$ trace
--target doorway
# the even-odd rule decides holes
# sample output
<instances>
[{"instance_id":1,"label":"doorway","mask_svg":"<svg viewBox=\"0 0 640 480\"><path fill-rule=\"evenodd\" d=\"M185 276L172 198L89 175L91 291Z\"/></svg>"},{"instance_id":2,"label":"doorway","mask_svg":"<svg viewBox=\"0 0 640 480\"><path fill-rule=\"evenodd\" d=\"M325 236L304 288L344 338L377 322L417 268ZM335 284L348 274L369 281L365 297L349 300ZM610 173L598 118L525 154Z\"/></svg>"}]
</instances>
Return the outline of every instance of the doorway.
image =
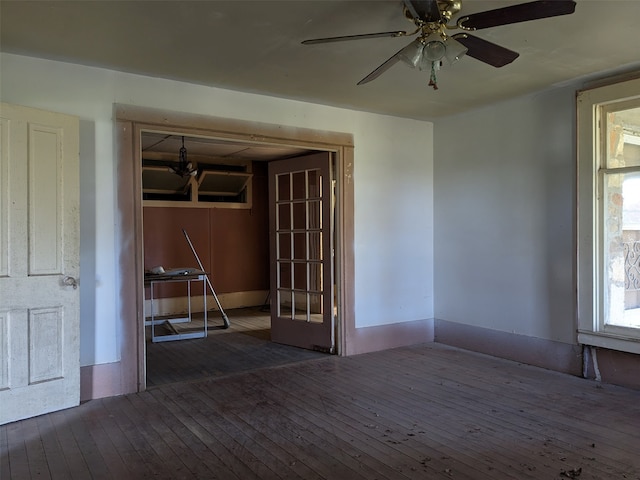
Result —
<instances>
[{"instance_id":1,"label":"doorway","mask_svg":"<svg viewBox=\"0 0 640 480\"><path fill-rule=\"evenodd\" d=\"M143 280L144 274L143 241L142 159L141 154L142 133L146 131L177 133L198 137L213 139L221 143L243 144L248 148L260 146L275 148L279 147L330 152L334 159L336 172L335 271L336 353L340 354L345 351L345 343L353 325L353 186L351 173L353 166L353 145L351 135L291 128L284 132L280 126L182 114L175 114L134 107L116 106L119 140L119 166L118 170L120 190L121 238L129 248L123 248L120 258L121 270L131 272L131 265L135 267L133 276L123 275L121 288L123 317L122 348L122 363L125 371L126 365L137 366L135 379L131 374L122 383L136 384L136 390L143 390L147 386L144 330L139 326L143 324L144 298ZM135 320L126 322L125 317L134 313Z\"/></svg>"},{"instance_id":2,"label":"doorway","mask_svg":"<svg viewBox=\"0 0 640 480\"><path fill-rule=\"evenodd\" d=\"M290 185L296 196L296 233L287 237L295 241L295 257L285 263L295 266L297 299L305 297L326 298L324 326L329 329L333 323L334 302L331 285L334 268L331 247L334 243L331 228L333 213L330 167L332 154L304 148L241 142L189 135L185 132L145 131L141 132L143 217L143 253L145 273L146 386L218 376L315 358L320 356L293 346L319 350L301 342L320 325L313 314L311 322L301 321L299 305L285 332L280 315L270 317L270 298L280 298L283 288L270 289L270 282L278 282L280 275L270 275L270 209L269 182L272 165L288 164L299 186ZM324 274L324 290L311 281L312 294L305 287L307 262L313 273ZM333 352L334 331L327 331L325 342L317 341L312 345L323 345L322 352ZM181 275L191 270L207 272L206 281L189 281L191 275ZM326 166L322 175L305 175L308 167L320 163ZM305 190L305 178L311 198L306 201L300 197ZM318 216L320 204L325 206L323 222ZM324 195L316 192L315 185L324 184ZM325 239L322 251L317 246L319 238ZM312 259L305 260L305 252L311 252ZM324 250L324 262L318 261ZM287 256L280 244L281 255Z\"/></svg>"}]
</instances>

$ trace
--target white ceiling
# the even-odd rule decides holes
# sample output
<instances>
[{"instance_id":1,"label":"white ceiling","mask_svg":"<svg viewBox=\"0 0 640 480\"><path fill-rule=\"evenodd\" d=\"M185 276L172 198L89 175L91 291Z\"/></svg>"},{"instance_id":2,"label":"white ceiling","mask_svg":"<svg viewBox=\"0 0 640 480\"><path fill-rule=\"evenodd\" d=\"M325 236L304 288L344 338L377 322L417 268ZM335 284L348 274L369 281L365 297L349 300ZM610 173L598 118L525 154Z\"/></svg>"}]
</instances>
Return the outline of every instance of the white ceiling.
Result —
<instances>
[{"instance_id":1,"label":"white ceiling","mask_svg":"<svg viewBox=\"0 0 640 480\"><path fill-rule=\"evenodd\" d=\"M437 92L427 86L428 74L398 63L378 79L361 87L355 84L411 40L407 38L382 38L316 45L300 45L303 39L396 30L412 30L412 25L403 17L401 0L203 1L115 1L23 1L4 0L0 2L0 49L5 52L52 59L189 82L392 115L429 120L565 83L575 78L640 68L640 0L578 0L575 14L477 31L475 35L521 53L516 61L498 70L469 57L440 71ZM466 14L523 2L464 0L462 14Z\"/></svg>"}]
</instances>

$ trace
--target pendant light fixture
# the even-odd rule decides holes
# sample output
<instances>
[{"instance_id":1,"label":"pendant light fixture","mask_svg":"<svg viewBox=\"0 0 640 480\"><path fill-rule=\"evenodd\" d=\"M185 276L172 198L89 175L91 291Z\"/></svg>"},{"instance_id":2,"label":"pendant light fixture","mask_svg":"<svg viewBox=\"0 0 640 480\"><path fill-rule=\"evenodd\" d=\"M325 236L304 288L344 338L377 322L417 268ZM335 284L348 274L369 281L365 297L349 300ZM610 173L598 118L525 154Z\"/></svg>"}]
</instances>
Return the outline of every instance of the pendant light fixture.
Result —
<instances>
[{"instance_id":1,"label":"pendant light fixture","mask_svg":"<svg viewBox=\"0 0 640 480\"><path fill-rule=\"evenodd\" d=\"M179 151L178 167L171 167L171 170L176 174L182 177L193 176L197 175L197 169L194 169L192 163L187 160L187 151L184 144L184 136L182 136L182 145Z\"/></svg>"}]
</instances>

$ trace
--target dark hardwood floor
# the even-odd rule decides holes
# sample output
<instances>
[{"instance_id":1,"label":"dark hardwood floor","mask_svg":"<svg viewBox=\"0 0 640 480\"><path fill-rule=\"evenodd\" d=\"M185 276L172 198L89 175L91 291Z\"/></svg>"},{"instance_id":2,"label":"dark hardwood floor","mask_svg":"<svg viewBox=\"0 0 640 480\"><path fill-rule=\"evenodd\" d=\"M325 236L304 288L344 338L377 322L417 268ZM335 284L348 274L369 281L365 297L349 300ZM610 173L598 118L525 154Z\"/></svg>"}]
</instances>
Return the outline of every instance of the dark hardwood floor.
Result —
<instances>
[{"instance_id":1,"label":"dark hardwood floor","mask_svg":"<svg viewBox=\"0 0 640 480\"><path fill-rule=\"evenodd\" d=\"M519 479L640 479L640 392L612 386L439 345L429 344L344 358L325 355L316 358L200 379L171 377L170 382L150 388L146 392L91 401L77 407L0 427L0 479L156 479Z\"/></svg>"},{"instance_id":2,"label":"dark hardwood floor","mask_svg":"<svg viewBox=\"0 0 640 480\"><path fill-rule=\"evenodd\" d=\"M150 327L147 327L146 359L147 379L147 387L220 376L267 367L272 367L322 357L326 354L270 342L270 314L259 307L253 307L226 311L231 325L227 330L222 328L223 322L218 312L210 312L208 319L208 333L207 338L154 343L150 342ZM201 314L196 314L191 324L176 324L175 328L180 332L203 331L203 322ZM162 333L163 327L156 327L156 334Z\"/></svg>"}]
</instances>

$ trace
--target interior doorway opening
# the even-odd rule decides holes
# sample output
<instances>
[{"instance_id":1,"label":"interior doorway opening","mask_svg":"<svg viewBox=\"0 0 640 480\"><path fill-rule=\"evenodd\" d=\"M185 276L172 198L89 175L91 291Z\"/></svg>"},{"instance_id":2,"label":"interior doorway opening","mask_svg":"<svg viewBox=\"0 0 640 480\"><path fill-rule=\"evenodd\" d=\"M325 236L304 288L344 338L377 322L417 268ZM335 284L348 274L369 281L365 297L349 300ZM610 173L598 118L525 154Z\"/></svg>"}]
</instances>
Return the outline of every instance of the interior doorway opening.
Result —
<instances>
[{"instance_id":1,"label":"interior doorway opening","mask_svg":"<svg viewBox=\"0 0 640 480\"><path fill-rule=\"evenodd\" d=\"M304 171L311 157L321 156L330 159L335 172L334 154L296 146L287 146L228 140L163 129L140 131L142 183L142 229L145 278L145 349L146 385L151 386L215 376L316 358L319 354L292 347L299 333L284 338L272 335L271 292L280 293L269 284L280 277L270 272L270 223L268 163L287 161L295 170ZM330 289L326 298L332 302L326 310L336 313L335 302ZM326 222L331 243L335 244L335 233L330 221ZM332 265L326 272L330 284L336 267ZM335 179L327 174L325 186L335 186ZM298 240L305 234L299 227L294 234ZM335 201L326 201L327 208L335 208ZM320 351L335 352L332 344ZM204 272L205 277L193 277L194 272ZM296 246L297 258L303 248ZM321 202L310 200L307 204L314 205ZM274 340L280 345L269 345Z\"/></svg>"},{"instance_id":2,"label":"interior doorway opening","mask_svg":"<svg viewBox=\"0 0 640 480\"><path fill-rule=\"evenodd\" d=\"M353 137L348 134L274 125L264 123L224 119L208 116L171 112L116 104L118 159L118 223L120 284L119 289L119 310L122 321L119 335L121 348L121 383L123 392L142 391L147 386L144 323L144 254L142 174L142 131L172 133L251 145L263 145L301 148L307 150L331 152L335 166L336 194L334 227L335 237L335 270L336 354L344 354L350 350L349 339L355 330L353 279L354 275L353 226Z\"/></svg>"}]
</instances>

